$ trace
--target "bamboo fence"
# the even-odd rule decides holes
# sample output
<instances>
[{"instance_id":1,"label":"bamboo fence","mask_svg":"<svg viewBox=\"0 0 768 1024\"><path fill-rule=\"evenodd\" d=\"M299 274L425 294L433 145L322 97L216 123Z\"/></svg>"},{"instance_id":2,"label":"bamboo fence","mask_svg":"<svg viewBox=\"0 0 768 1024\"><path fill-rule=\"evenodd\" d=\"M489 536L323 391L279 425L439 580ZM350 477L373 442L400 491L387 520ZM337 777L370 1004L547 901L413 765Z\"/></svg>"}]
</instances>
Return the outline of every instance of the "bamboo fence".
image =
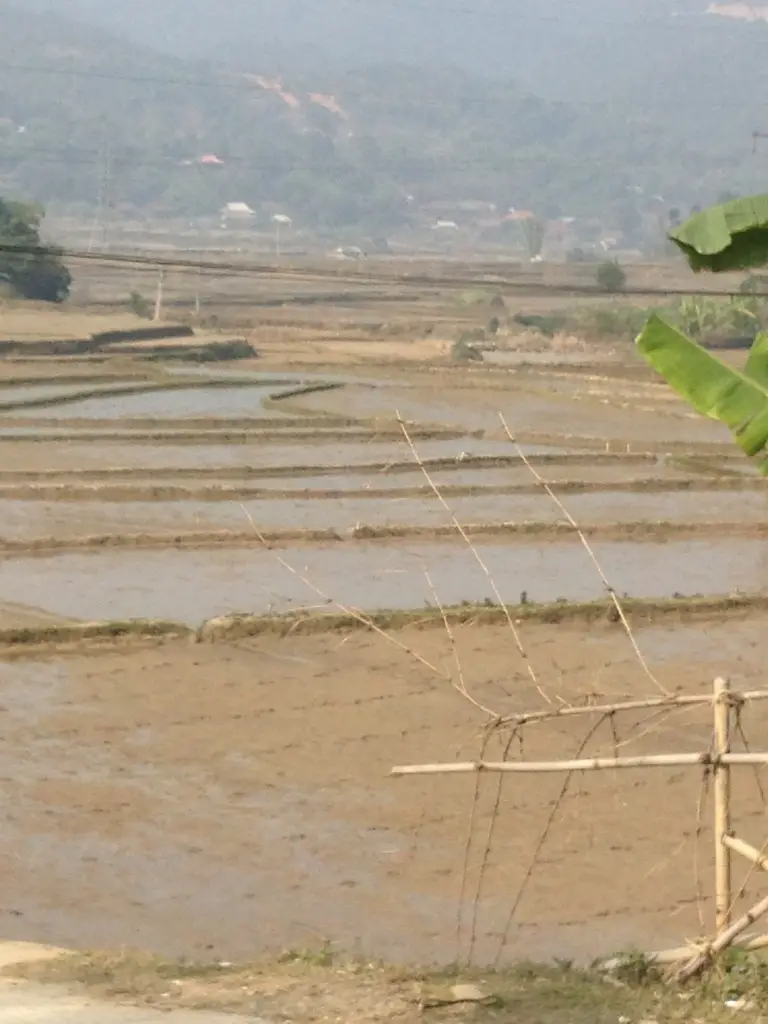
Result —
<instances>
[{"instance_id":1,"label":"bamboo fence","mask_svg":"<svg viewBox=\"0 0 768 1024\"><path fill-rule=\"evenodd\" d=\"M606 770L703 766L711 772L714 780L713 797L715 936L701 943L649 954L649 959L659 964L675 965L675 978L684 981L704 971L719 953L738 942L740 948L752 950L768 947L768 934L752 936L746 934L753 924L768 913L768 894L735 920L732 916L734 899L732 877L733 854L741 856L759 869L768 873L768 856L734 835L731 817L731 771L734 766L768 766L768 753L734 753L730 748L736 713L748 702L768 699L768 691L735 692L727 679L716 678L712 694L661 697L622 703L563 708L510 716L502 721L519 725L569 716L587 715L604 716L647 708L660 709L700 704L712 706L714 744L711 752L586 758L571 760L530 762L524 761L431 763L393 767L392 776L444 775L486 772L524 774L584 772ZM620 960L607 961L605 967L616 967Z\"/></svg>"}]
</instances>

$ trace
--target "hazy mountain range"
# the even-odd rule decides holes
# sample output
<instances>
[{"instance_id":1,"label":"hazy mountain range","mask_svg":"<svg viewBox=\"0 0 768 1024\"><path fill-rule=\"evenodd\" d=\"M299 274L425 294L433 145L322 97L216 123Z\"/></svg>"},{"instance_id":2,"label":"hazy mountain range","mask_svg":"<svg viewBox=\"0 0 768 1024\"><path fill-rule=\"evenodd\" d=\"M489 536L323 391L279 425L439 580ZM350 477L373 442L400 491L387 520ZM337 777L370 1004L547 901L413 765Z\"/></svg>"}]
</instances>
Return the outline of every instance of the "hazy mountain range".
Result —
<instances>
[{"instance_id":1,"label":"hazy mountain range","mask_svg":"<svg viewBox=\"0 0 768 1024\"><path fill-rule=\"evenodd\" d=\"M627 206L627 194L659 195L671 206L711 201L720 190L763 190L768 150L752 155L752 131L768 128L767 23L705 14L705 0L643 0L641 11L635 0L326 0L10 0L0 0L0 121L24 127L23 137L3 136L0 188L22 188L42 199L92 201L105 145L116 155L110 174L119 201L200 212L227 198L292 205L309 219L324 215L334 222L368 217L382 223L405 214L402 197L476 199L578 213ZM177 168L209 151L221 155L226 167L204 178ZM50 159L40 158L40 145L51 150ZM88 150L81 160L70 147Z\"/></svg>"},{"instance_id":2,"label":"hazy mountain range","mask_svg":"<svg viewBox=\"0 0 768 1024\"><path fill-rule=\"evenodd\" d=\"M744 40L755 37L755 25L746 33L743 26L706 14L708 0L518 0L129 0L23 0L24 10L48 10L98 25L135 41L180 56L264 65L263 70L358 66L379 62L412 63L429 66L452 64L472 73L504 74L539 93L571 95L574 87L585 93L617 76L635 82L639 71L649 80L658 69L656 55L700 53L702 62L717 55L729 30L736 28L738 45L752 45ZM723 6L744 7L727 1Z\"/></svg>"}]
</instances>

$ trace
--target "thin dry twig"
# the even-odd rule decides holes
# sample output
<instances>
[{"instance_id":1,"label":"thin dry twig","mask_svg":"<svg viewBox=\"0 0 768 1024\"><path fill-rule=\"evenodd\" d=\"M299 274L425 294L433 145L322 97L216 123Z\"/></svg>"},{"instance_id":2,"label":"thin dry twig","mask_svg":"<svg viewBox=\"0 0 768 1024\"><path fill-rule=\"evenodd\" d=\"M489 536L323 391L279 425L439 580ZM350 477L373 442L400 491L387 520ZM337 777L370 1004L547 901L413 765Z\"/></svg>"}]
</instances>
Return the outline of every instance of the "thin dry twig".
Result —
<instances>
[{"instance_id":1,"label":"thin dry twig","mask_svg":"<svg viewBox=\"0 0 768 1024\"><path fill-rule=\"evenodd\" d=\"M541 853L548 839L563 802L568 792L574 773L568 772L561 786L560 791L551 809L531 857L525 874L511 906L493 965L494 969L498 967L509 937L509 933L520 905L536 868ZM591 726L578 748L576 758L580 757L600 727L606 716L603 716Z\"/></svg>"},{"instance_id":2,"label":"thin dry twig","mask_svg":"<svg viewBox=\"0 0 768 1024\"><path fill-rule=\"evenodd\" d=\"M501 773L498 778L495 796L488 827L472 909L471 930L467 961L468 966L471 965L477 940L477 930L480 904L485 877L490 856L495 828L498 818L504 781L504 777ZM517 732L512 730L503 748L502 759L506 761L511 747L517 736Z\"/></svg>"},{"instance_id":3,"label":"thin dry twig","mask_svg":"<svg viewBox=\"0 0 768 1024\"><path fill-rule=\"evenodd\" d=\"M745 705L745 698L741 697L737 697L734 705L732 705L735 711L735 727L738 734L747 753L751 752L751 747L744 728L742 717L742 711ZM766 805L766 794L760 776L759 768L754 767L754 776L756 787L764 808Z\"/></svg>"},{"instance_id":4,"label":"thin dry twig","mask_svg":"<svg viewBox=\"0 0 768 1024\"><path fill-rule=\"evenodd\" d=\"M576 534L595 567L606 591L610 597L639 662L646 675L662 694L669 696L669 692L659 681L651 670L638 645L621 603L615 590L608 580L594 551L575 519L555 493L549 484L534 467L511 432L503 413L498 414L507 437L515 447L518 454L537 482L554 502Z\"/></svg>"},{"instance_id":5,"label":"thin dry twig","mask_svg":"<svg viewBox=\"0 0 768 1024\"><path fill-rule=\"evenodd\" d=\"M733 896L729 910L729 915L734 912L736 904L744 897L748 885L760 864L756 861L751 863L742 882L737 891ZM736 720L735 727L747 753L751 752L751 747L744 729L741 712L744 706L743 702L735 705ZM754 773L756 785L763 804L765 807L765 795L759 773L759 766L754 766ZM766 839L759 850L760 857L764 856L768 851L768 839Z\"/></svg>"},{"instance_id":6,"label":"thin dry twig","mask_svg":"<svg viewBox=\"0 0 768 1024\"><path fill-rule=\"evenodd\" d=\"M267 551L269 551L282 567L292 574L324 601L363 624L440 677L450 679L447 675L423 656L377 625L375 621L358 609L345 605L331 597L284 559L279 554L269 543L259 529L246 507L241 504L241 508L248 519L255 534Z\"/></svg>"},{"instance_id":7,"label":"thin dry twig","mask_svg":"<svg viewBox=\"0 0 768 1024\"><path fill-rule=\"evenodd\" d=\"M456 962L458 963L461 952L461 939L463 919L463 910L466 896L468 881L470 859L476 819L482 782L481 773L477 773L475 779L472 802L468 822L463 854L462 872L458 905L457 910L456 935ZM492 734L492 730L486 729L484 735L481 749L482 755L486 752L488 743Z\"/></svg>"},{"instance_id":8,"label":"thin dry twig","mask_svg":"<svg viewBox=\"0 0 768 1024\"><path fill-rule=\"evenodd\" d=\"M671 715L675 712L677 721L683 718L686 710L690 711L690 708L671 707L658 709L631 729L625 738L619 740L616 746L617 750L623 749L631 744L636 743L647 736L656 734L661 724Z\"/></svg>"},{"instance_id":9,"label":"thin dry twig","mask_svg":"<svg viewBox=\"0 0 768 1024\"><path fill-rule=\"evenodd\" d=\"M412 440L405 422L398 411L396 417L414 459L433 493L449 516L452 523L460 535L487 579L498 604L504 612L508 626L513 636L518 652L524 663L531 680L539 693L548 704L552 705L553 702L540 685L535 671L531 663L518 629L491 573L468 534L444 498L420 456Z\"/></svg>"},{"instance_id":10,"label":"thin dry twig","mask_svg":"<svg viewBox=\"0 0 768 1024\"><path fill-rule=\"evenodd\" d=\"M455 635L443 605L428 571L424 568L424 575L435 602L440 612L449 641L456 671L456 680L452 683L459 694L494 721L498 720L498 715L473 697L468 690L461 660L459 653Z\"/></svg>"}]
</instances>

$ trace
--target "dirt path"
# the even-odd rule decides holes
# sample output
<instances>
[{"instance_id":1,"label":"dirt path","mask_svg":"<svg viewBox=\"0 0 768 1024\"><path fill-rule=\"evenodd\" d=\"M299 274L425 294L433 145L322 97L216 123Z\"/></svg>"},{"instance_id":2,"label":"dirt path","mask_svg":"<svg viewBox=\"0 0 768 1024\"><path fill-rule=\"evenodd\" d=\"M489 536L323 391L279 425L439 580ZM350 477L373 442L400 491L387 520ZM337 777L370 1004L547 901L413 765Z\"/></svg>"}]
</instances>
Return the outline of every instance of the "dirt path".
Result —
<instances>
[{"instance_id":1,"label":"dirt path","mask_svg":"<svg viewBox=\"0 0 768 1024\"><path fill-rule=\"evenodd\" d=\"M229 1014L183 1010L166 1011L155 1009L118 1006L94 999L64 986L43 985L9 978L0 978L0 1020L5 1024L161 1024L235 1024L243 1018ZM0 969L24 963L34 964L53 958L64 951L30 943L0 943Z\"/></svg>"},{"instance_id":2,"label":"dirt path","mask_svg":"<svg viewBox=\"0 0 768 1024\"><path fill-rule=\"evenodd\" d=\"M115 1006L90 999L79 994L73 994L66 989L12 981L1 981L0 986L0 1018L4 1024L235 1024L239 1020L255 1021L251 1015L247 1018L214 1012L203 1012L183 1010L166 1011L151 1009Z\"/></svg>"}]
</instances>

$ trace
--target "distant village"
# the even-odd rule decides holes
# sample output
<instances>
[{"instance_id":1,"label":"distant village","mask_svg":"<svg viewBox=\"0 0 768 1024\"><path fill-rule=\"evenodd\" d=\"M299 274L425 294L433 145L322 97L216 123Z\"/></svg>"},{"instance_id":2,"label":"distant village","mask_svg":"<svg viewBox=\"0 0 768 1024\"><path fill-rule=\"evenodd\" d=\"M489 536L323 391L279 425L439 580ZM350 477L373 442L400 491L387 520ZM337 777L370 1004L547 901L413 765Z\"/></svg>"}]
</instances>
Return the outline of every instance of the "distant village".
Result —
<instances>
[{"instance_id":1,"label":"distant village","mask_svg":"<svg viewBox=\"0 0 768 1024\"><path fill-rule=\"evenodd\" d=\"M532 210L511 207L504 209L488 201L468 199L455 201L433 201L414 207L410 226L385 237L351 240L331 250L340 258L361 259L371 252L382 253L424 248L444 253L504 249L535 261L597 260L618 254L639 258L659 255L668 230L670 214L662 202L657 203L658 210L651 214L638 214L639 228L630 239L619 225L611 225L598 218L579 218L572 216L542 219ZM256 209L243 200L226 203L220 212L219 229L227 234L238 235L243 232L274 239L275 246L286 251L311 244L310 234L290 213L268 207ZM638 235L644 244L637 246Z\"/></svg>"}]
</instances>

